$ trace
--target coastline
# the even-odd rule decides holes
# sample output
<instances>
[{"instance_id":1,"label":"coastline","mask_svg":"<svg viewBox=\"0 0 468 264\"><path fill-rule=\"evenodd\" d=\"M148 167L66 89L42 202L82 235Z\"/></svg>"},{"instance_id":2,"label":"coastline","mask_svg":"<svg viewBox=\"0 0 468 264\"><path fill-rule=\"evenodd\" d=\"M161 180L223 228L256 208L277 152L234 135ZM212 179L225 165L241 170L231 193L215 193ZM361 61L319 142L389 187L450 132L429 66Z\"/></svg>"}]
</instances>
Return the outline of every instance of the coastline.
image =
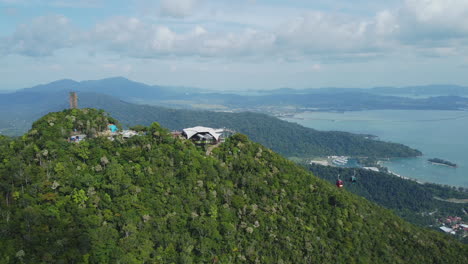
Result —
<instances>
[{"instance_id":1,"label":"coastline","mask_svg":"<svg viewBox=\"0 0 468 264\"><path fill-rule=\"evenodd\" d=\"M413 178L405 176L403 176L392 171L388 169L388 167L383 166L385 163L385 161L380 160L376 162L378 163L377 164L382 167L387 169L387 173L405 180L408 180L413 181L417 183L422 184L428 183L429 182L422 181L418 179ZM436 182L435 184L437 184Z\"/></svg>"},{"instance_id":2,"label":"coastline","mask_svg":"<svg viewBox=\"0 0 468 264\"><path fill-rule=\"evenodd\" d=\"M404 176L398 174L389 170L388 169L388 173L394 176L401 178L401 179L413 181L419 184L424 184L427 183L420 180Z\"/></svg>"},{"instance_id":3,"label":"coastline","mask_svg":"<svg viewBox=\"0 0 468 264\"><path fill-rule=\"evenodd\" d=\"M409 177L401 175L395 172L388 169L388 167L384 166L386 161L382 160L378 160L376 164L377 164L379 169L386 169L386 171L382 170L379 171L382 173L386 173L404 180L415 182L422 185L427 184L433 184L442 186L459 187L463 187L463 186L447 184L428 181L424 181L419 179ZM342 168L344 167L342 167L332 163L331 161L325 158L314 158L316 159L309 160L305 163L313 165L314 164L318 165L335 167ZM359 167L353 167L351 168L362 169L366 169L368 168L361 166L357 166ZM346 157L351 159L353 158L351 157ZM467 200L466 204L467 202L468 204L468 198ZM451 202L453 201L449 201L447 202Z\"/></svg>"},{"instance_id":4,"label":"coastline","mask_svg":"<svg viewBox=\"0 0 468 264\"><path fill-rule=\"evenodd\" d=\"M463 158L468 148L468 141L464 140L466 136L464 132L468 127L468 123L461 124L459 121L451 119L460 115L459 111L455 112L449 111L420 111L416 110L398 111L367 111L338 114L327 112L304 113L298 116L305 120L289 120L307 127L328 131L342 131L360 134L372 134L378 136L380 140L385 141L397 142L418 149L423 152L422 156L411 158L404 158L380 159L383 166L405 177L419 179L425 182L467 188L468 184L468 170L467 161ZM457 164L456 169L429 163L427 158L442 157ZM349 122L331 122L336 119L349 120ZM441 131L440 127L447 127ZM434 133L427 133L427 131L434 131ZM374 122L368 120L380 120ZM455 146L452 142L458 142Z\"/></svg>"}]
</instances>

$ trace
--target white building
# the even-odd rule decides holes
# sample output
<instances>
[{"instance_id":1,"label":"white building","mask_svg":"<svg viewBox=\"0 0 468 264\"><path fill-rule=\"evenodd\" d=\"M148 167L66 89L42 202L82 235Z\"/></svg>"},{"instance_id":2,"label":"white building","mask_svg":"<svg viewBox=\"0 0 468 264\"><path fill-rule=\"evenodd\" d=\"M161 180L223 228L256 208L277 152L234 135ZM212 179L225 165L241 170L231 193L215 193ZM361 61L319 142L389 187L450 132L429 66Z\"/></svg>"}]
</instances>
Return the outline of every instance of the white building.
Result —
<instances>
[{"instance_id":1,"label":"white building","mask_svg":"<svg viewBox=\"0 0 468 264\"><path fill-rule=\"evenodd\" d=\"M456 233L453 229L445 226L441 226L440 229L446 233L449 233L455 235Z\"/></svg>"},{"instance_id":2,"label":"white building","mask_svg":"<svg viewBox=\"0 0 468 264\"><path fill-rule=\"evenodd\" d=\"M206 127L198 126L196 127L183 129L183 133L182 134L188 139L197 141L208 142L220 142L221 138L222 135L224 130L222 129L215 129Z\"/></svg>"},{"instance_id":3,"label":"white building","mask_svg":"<svg viewBox=\"0 0 468 264\"><path fill-rule=\"evenodd\" d=\"M131 130L123 130L121 133L123 138L130 138L134 136L136 136L139 134L135 131Z\"/></svg>"}]
</instances>

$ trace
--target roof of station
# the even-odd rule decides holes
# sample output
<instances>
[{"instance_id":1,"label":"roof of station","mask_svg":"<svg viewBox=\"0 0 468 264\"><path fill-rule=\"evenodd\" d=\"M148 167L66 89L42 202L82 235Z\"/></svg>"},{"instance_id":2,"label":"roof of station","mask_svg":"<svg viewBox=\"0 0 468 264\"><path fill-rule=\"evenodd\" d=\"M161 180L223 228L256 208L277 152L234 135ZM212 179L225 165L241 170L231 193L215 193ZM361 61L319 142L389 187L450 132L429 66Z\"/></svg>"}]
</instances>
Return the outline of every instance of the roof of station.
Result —
<instances>
[{"instance_id":1,"label":"roof of station","mask_svg":"<svg viewBox=\"0 0 468 264\"><path fill-rule=\"evenodd\" d=\"M198 126L196 127L183 129L183 132L186 134L188 139L189 139L196 135L197 134L203 133L207 133L214 137L217 140L219 140L220 136L222 135L223 129L215 129L206 127Z\"/></svg>"}]
</instances>

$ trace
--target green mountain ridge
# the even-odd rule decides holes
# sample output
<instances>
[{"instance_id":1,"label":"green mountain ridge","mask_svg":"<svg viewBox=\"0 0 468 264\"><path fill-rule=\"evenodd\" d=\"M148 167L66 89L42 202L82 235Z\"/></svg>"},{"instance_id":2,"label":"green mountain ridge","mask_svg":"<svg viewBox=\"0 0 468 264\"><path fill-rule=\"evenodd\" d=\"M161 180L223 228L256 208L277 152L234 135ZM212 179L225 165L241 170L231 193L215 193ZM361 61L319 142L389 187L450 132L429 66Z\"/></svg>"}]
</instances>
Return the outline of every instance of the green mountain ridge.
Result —
<instances>
[{"instance_id":1,"label":"green mountain ridge","mask_svg":"<svg viewBox=\"0 0 468 264\"><path fill-rule=\"evenodd\" d=\"M290 89L245 92L241 93L208 91L199 88L150 85L134 81L121 77L114 77L105 79L76 82L68 79L53 82L19 90L12 93L0 94L0 116L15 113L11 118L27 119L31 122L42 116L37 114L44 110L55 111L61 109L56 107L66 102L63 97L70 91L75 91L79 93L96 93L108 95L129 102L187 109L198 109L202 108L224 110L229 109L237 112L246 110L267 113L285 113L308 111L356 111L401 109L412 110L460 110L465 112L468 108L467 87L448 85L432 85L417 87L394 88L390 87L383 87L370 89L350 88L329 88L296 90ZM12 127L16 123L12 122Z\"/></svg>"},{"instance_id":2,"label":"green mountain ridge","mask_svg":"<svg viewBox=\"0 0 468 264\"><path fill-rule=\"evenodd\" d=\"M282 120L265 114L248 112L236 113L231 113L170 109L162 107L132 104L106 96L94 96L90 94L83 94L81 100L83 107L95 107L104 109L127 125L131 126L139 124L148 125L155 120L163 126L173 130L178 130L199 125L211 127L226 127L247 135L251 139L286 156L318 156L337 155L385 157L409 157L421 155L419 151L400 144L368 139L366 135L359 135L345 132L331 131L320 131Z\"/></svg>"},{"instance_id":3,"label":"green mountain ridge","mask_svg":"<svg viewBox=\"0 0 468 264\"><path fill-rule=\"evenodd\" d=\"M422 184L412 180L403 179L399 177L386 173L360 169L341 168L311 164L307 164L306 168L310 170L313 174L333 184L336 180L338 174L346 181L345 188L349 191L391 210L404 219L419 226L437 228L441 227L440 219L447 219L448 216L460 216L465 223L467 219L465 212L467 208L466 203L453 203L442 200L447 199L468 199L468 189L459 187L445 186L429 183ZM351 183L349 180L354 174L358 179L356 183ZM468 241L462 235L458 238Z\"/></svg>"},{"instance_id":4,"label":"green mountain ridge","mask_svg":"<svg viewBox=\"0 0 468 264\"><path fill-rule=\"evenodd\" d=\"M207 156L205 150L185 140L175 139L157 123L141 129L146 133L126 140L117 137L114 142L104 137L92 137L104 130L108 122L119 123L104 112L90 109L51 113L38 120L28 133L17 139L0 137L0 207L0 259L2 263L259 263L468 263L468 247L442 234L419 228L400 219L389 211L315 177L303 168L239 134L233 136ZM68 135L76 129L90 137L78 144L67 142Z\"/></svg>"},{"instance_id":5,"label":"green mountain ridge","mask_svg":"<svg viewBox=\"0 0 468 264\"><path fill-rule=\"evenodd\" d=\"M180 130L184 128L200 125L211 127L226 127L240 132L247 135L253 140L286 156L321 156L334 155L367 156L386 158L387 157L409 157L421 155L421 152L400 144L385 142L369 139L364 135L359 135L343 132L328 132L311 129L270 116L264 114L247 112L239 113L229 113L172 109L157 106L139 105L125 102L114 97L95 93L79 93L80 106L103 109L120 120L124 125L131 126L140 124L148 125L155 121L172 130ZM66 107L67 92L46 94L41 95L36 94L31 98L17 97L23 100L27 106L23 107L13 106L5 111L4 118L10 119L7 128L21 125L20 131L26 130L30 122L40 117L41 113L60 110ZM37 101L37 108L26 104L33 100ZM12 118L18 114L20 118ZM12 110L15 114L11 115ZM0 114L2 113L0 105Z\"/></svg>"}]
</instances>

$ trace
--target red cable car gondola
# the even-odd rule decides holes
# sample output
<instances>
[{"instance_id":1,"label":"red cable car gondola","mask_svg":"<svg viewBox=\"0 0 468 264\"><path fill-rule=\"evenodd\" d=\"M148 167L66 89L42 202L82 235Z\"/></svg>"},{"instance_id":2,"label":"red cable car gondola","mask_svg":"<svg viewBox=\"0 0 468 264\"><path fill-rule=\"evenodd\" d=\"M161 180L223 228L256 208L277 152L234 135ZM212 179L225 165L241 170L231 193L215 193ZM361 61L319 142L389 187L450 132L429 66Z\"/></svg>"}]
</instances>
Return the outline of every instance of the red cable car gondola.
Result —
<instances>
[{"instance_id":1,"label":"red cable car gondola","mask_svg":"<svg viewBox=\"0 0 468 264\"><path fill-rule=\"evenodd\" d=\"M339 188L343 188L344 187L344 183L341 179L337 179L336 184L337 187Z\"/></svg>"}]
</instances>

